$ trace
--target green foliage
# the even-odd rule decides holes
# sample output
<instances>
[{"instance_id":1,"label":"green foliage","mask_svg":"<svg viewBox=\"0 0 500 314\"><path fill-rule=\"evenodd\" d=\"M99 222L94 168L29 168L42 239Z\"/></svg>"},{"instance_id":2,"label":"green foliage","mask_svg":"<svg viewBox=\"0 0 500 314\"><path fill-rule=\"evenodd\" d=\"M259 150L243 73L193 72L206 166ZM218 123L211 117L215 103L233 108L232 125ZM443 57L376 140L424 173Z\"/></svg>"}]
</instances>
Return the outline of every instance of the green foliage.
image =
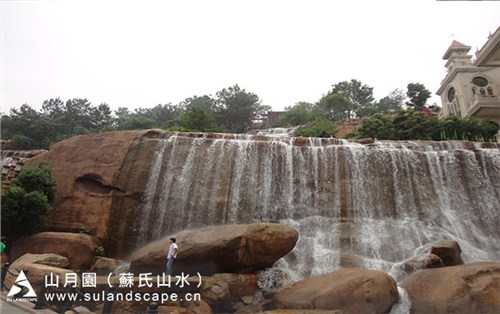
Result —
<instances>
[{"instance_id":1,"label":"green foliage","mask_svg":"<svg viewBox=\"0 0 500 314\"><path fill-rule=\"evenodd\" d=\"M433 116L427 117L420 111L410 110L403 110L394 116L393 122L396 132L395 138L402 140L440 140L440 123L437 117Z\"/></svg>"},{"instance_id":2,"label":"green foliage","mask_svg":"<svg viewBox=\"0 0 500 314\"><path fill-rule=\"evenodd\" d=\"M332 90L321 98L317 104L323 117L332 120L350 119L361 114L366 115L368 110L367 107L373 106L373 88L363 84L357 80L353 79L350 81L343 81L333 85Z\"/></svg>"},{"instance_id":3,"label":"green foliage","mask_svg":"<svg viewBox=\"0 0 500 314\"><path fill-rule=\"evenodd\" d=\"M384 115L379 113L374 115L371 117L363 120L362 124L360 125L356 131L356 137L361 138L373 138L381 140L390 140L395 139L395 127L392 120L388 115Z\"/></svg>"},{"instance_id":4,"label":"green foliage","mask_svg":"<svg viewBox=\"0 0 500 314\"><path fill-rule=\"evenodd\" d=\"M407 102L408 107L412 107L417 110L420 110L424 108L426 104L427 99L431 96L431 92L422 84L418 83L409 83L407 86L407 93L406 93L409 99L409 102Z\"/></svg>"},{"instance_id":5,"label":"green foliage","mask_svg":"<svg viewBox=\"0 0 500 314\"><path fill-rule=\"evenodd\" d=\"M156 125L155 124L154 120L151 119L140 115L135 114L130 116L119 125L118 128L120 130L135 130L148 129L152 128Z\"/></svg>"},{"instance_id":6,"label":"green foliage","mask_svg":"<svg viewBox=\"0 0 500 314\"><path fill-rule=\"evenodd\" d=\"M97 246L94 251L95 255L101 256L104 255L104 248L101 246Z\"/></svg>"},{"instance_id":7,"label":"green foliage","mask_svg":"<svg viewBox=\"0 0 500 314\"><path fill-rule=\"evenodd\" d=\"M10 148L14 150L26 150L32 148L34 143L33 139L21 134L15 134L11 139Z\"/></svg>"},{"instance_id":8,"label":"green foliage","mask_svg":"<svg viewBox=\"0 0 500 314\"><path fill-rule=\"evenodd\" d=\"M404 104L404 100L406 97L403 91L399 89L394 89L390 94L376 102L372 104L359 109L356 111L357 117L366 117L371 116L378 113L383 114L394 114L401 110Z\"/></svg>"},{"instance_id":9,"label":"green foliage","mask_svg":"<svg viewBox=\"0 0 500 314\"><path fill-rule=\"evenodd\" d=\"M295 131L294 136L313 137L318 137L320 134L325 137L335 136L338 130L334 123L324 118L321 118L314 121L311 125L304 128L300 128Z\"/></svg>"},{"instance_id":10,"label":"green foliage","mask_svg":"<svg viewBox=\"0 0 500 314\"><path fill-rule=\"evenodd\" d=\"M370 106L374 102L373 93L373 88L361 83L360 81L353 79L350 81L343 81L333 85L333 88L330 94L341 93L345 94L349 105L345 110L345 118L354 118L354 112L357 116L359 110L362 110L366 107Z\"/></svg>"},{"instance_id":11,"label":"green foliage","mask_svg":"<svg viewBox=\"0 0 500 314\"><path fill-rule=\"evenodd\" d=\"M83 226L79 229L79 233L84 234L90 234L90 229L84 226Z\"/></svg>"},{"instance_id":12,"label":"green foliage","mask_svg":"<svg viewBox=\"0 0 500 314\"><path fill-rule=\"evenodd\" d=\"M28 192L37 191L41 191L47 198L49 203L55 202L57 182L51 175L51 167L49 163L45 162L41 162L34 165L26 165L18 175L15 180L12 184L15 185L20 186Z\"/></svg>"},{"instance_id":13,"label":"green foliage","mask_svg":"<svg viewBox=\"0 0 500 314\"><path fill-rule=\"evenodd\" d=\"M319 107L321 111L323 117L329 120L340 120L344 119L349 118L351 112L353 108L352 104L349 101L345 93L332 93L325 96L321 99L319 103Z\"/></svg>"},{"instance_id":14,"label":"green foliage","mask_svg":"<svg viewBox=\"0 0 500 314\"><path fill-rule=\"evenodd\" d=\"M11 183L2 199L2 214L1 219L2 233L7 235L12 241L20 237L40 232L44 230L44 217L51 209L50 205L55 199L57 182L50 174L50 167L46 162L24 167L15 180Z\"/></svg>"},{"instance_id":15,"label":"green foliage","mask_svg":"<svg viewBox=\"0 0 500 314\"><path fill-rule=\"evenodd\" d=\"M175 125L179 116L184 110L181 106L175 106L168 104L162 105L160 104L152 108L144 109L136 109L134 115L142 116L149 119L153 121L153 126L151 127L166 129ZM150 127L144 127L147 128L152 128Z\"/></svg>"},{"instance_id":16,"label":"green foliage","mask_svg":"<svg viewBox=\"0 0 500 314\"><path fill-rule=\"evenodd\" d=\"M462 119L455 117L448 117L441 120L434 116L426 116L422 112L413 110L402 110L395 115L387 115L377 114L369 118L364 119L356 131L356 137L360 138L365 137L370 137L382 140L461 140L484 141L496 141L495 136L499 128L497 124L487 121L483 121L473 117L469 117Z\"/></svg>"},{"instance_id":17,"label":"green foliage","mask_svg":"<svg viewBox=\"0 0 500 314\"><path fill-rule=\"evenodd\" d=\"M286 112L283 114L278 123L279 126L295 126L302 125L307 123L312 122L320 118L319 108L313 104L305 102L300 102L291 107L286 107Z\"/></svg>"},{"instance_id":18,"label":"green foliage","mask_svg":"<svg viewBox=\"0 0 500 314\"><path fill-rule=\"evenodd\" d=\"M268 106L263 106L258 96L242 89L237 85L231 87L222 89L216 93L216 119L219 126L225 131L239 133L241 133L248 130L251 125L253 120L260 116L271 108Z\"/></svg>"},{"instance_id":19,"label":"green foliage","mask_svg":"<svg viewBox=\"0 0 500 314\"><path fill-rule=\"evenodd\" d=\"M480 120L474 117L467 117L463 119L454 116L450 116L442 120L442 124L441 137L446 139L459 140L486 141L495 141L499 126L493 122Z\"/></svg>"},{"instance_id":20,"label":"green foliage","mask_svg":"<svg viewBox=\"0 0 500 314\"><path fill-rule=\"evenodd\" d=\"M217 132L218 130L215 120L212 116L199 107L190 107L179 116L179 121L180 121L178 130L197 132Z\"/></svg>"},{"instance_id":21,"label":"green foliage","mask_svg":"<svg viewBox=\"0 0 500 314\"><path fill-rule=\"evenodd\" d=\"M18 109L11 109L10 114L1 116L2 134L2 139L11 140L11 148L18 149L27 149L48 148L51 144L71 136L106 131L148 129L152 128L215 131L222 129L227 132L243 132L249 129L254 120L272 108L261 104L258 96L242 89L237 85L217 91L216 97L206 96L188 98L177 105L165 104L160 104L152 108L139 108L131 112L127 108L121 107L113 113L108 105L104 103L94 107L88 99L80 98L70 99L64 102L59 98L54 98L44 101L41 110L37 111L25 104ZM190 110L195 107L203 109L207 116L195 118ZM195 126L192 120L201 119L203 125ZM215 125L211 122L209 117L215 118ZM181 116L183 112L188 112L183 117L181 122Z\"/></svg>"}]
</instances>

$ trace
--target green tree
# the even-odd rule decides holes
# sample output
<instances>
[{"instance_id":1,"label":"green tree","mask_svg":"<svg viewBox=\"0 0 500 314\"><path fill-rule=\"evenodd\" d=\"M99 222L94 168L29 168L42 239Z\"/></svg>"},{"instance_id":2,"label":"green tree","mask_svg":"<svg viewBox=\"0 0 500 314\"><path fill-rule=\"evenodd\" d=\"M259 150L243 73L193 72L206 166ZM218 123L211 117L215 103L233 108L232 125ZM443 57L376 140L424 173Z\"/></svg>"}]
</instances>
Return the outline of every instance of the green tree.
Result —
<instances>
[{"instance_id":1,"label":"green tree","mask_svg":"<svg viewBox=\"0 0 500 314\"><path fill-rule=\"evenodd\" d=\"M389 115L385 115L380 113L377 113L369 118L363 119L362 122L356 131L356 137L360 138L364 138L368 137L381 140L391 140L396 138L395 134L396 132L393 121Z\"/></svg>"},{"instance_id":2,"label":"green tree","mask_svg":"<svg viewBox=\"0 0 500 314\"><path fill-rule=\"evenodd\" d=\"M79 98L75 98L66 101L65 108L66 109L63 116L65 129L66 134L79 134L86 133L91 130L95 130L95 126L92 124L91 115L93 108L90 101L86 99Z\"/></svg>"},{"instance_id":3,"label":"green tree","mask_svg":"<svg viewBox=\"0 0 500 314\"><path fill-rule=\"evenodd\" d=\"M90 117L91 123L93 130L98 132L113 126L116 120L113 118L111 109L109 105L105 103L101 103L98 107L91 108L90 113Z\"/></svg>"},{"instance_id":4,"label":"green tree","mask_svg":"<svg viewBox=\"0 0 500 314\"><path fill-rule=\"evenodd\" d=\"M362 109L371 105L374 99L373 96L373 88L366 85L359 81L355 79L351 79L351 81L343 81L333 85L330 94L334 94L343 93L346 95L349 105L345 112L346 118L350 119L355 117L355 113L357 115L358 110L362 110Z\"/></svg>"},{"instance_id":5,"label":"green tree","mask_svg":"<svg viewBox=\"0 0 500 314\"><path fill-rule=\"evenodd\" d=\"M318 104L322 117L323 117L329 120L339 120L349 118L353 108L351 103L347 97L346 93L330 93L322 98Z\"/></svg>"},{"instance_id":6,"label":"green tree","mask_svg":"<svg viewBox=\"0 0 500 314\"><path fill-rule=\"evenodd\" d=\"M412 107L417 110L420 110L424 108L428 99L430 98L431 94L431 93L423 84L417 83L409 83L407 86L407 91L406 93L409 99L409 102L405 103L410 107Z\"/></svg>"},{"instance_id":7,"label":"green tree","mask_svg":"<svg viewBox=\"0 0 500 314\"><path fill-rule=\"evenodd\" d=\"M150 129L155 127L155 121L149 118L136 114L132 114L125 120L120 124L118 126L118 130L137 130Z\"/></svg>"},{"instance_id":8,"label":"green tree","mask_svg":"<svg viewBox=\"0 0 500 314\"><path fill-rule=\"evenodd\" d=\"M179 121L177 121L180 114L185 110L180 106L174 106L169 103L164 105L160 104L152 108L142 109L136 109L134 114L150 119L154 122L154 127L159 128L166 129L175 125Z\"/></svg>"},{"instance_id":9,"label":"green tree","mask_svg":"<svg viewBox=\"0 0 500 314\"><path fill-rule=\"evenodd\" d=\"M427 117L420 111L412 110L402 110L395 116L393 121L396 131L395 138L401 140L441 140L441 130L440 123L437 117L433 116Z\"/></svg>"},{"instance_id":10,"label":"green tree","mask_svg":"<svg viewBox=\"0 0 500 314\"><path fill-rule=\"evenodd\" d=\"M249 129L253 120L262 115L270 109L270 107L262 105L258 96L241 88L237 85L231 87L222 89L216 93L216 121L225 131L241 133Z\"/></svg>"},{"instance_id":11,"label":"green tree","mask_svg":"<svg viewBox=\"0 0 500 314\"><path fill-rule=\"evenodd\" d=\"M39 163L34 165L25 166L8 188L2 200L2 211L1 222L2 232L12 241L24 236L40 232L44 230L44 217L51 209L51 205L55 199L57 183L50 173L50 165L46 163Z\"/></svg>"},{"instance_id":12,"label":"green tree","mask_svg":"<svg viewBox=\"0 0 500 314\"><path fill-rule=\"evenodd\" d=\"M26 150L30 149L36 145L33 144L34 140L28 137L21 134L17 134L10 138L10 148L14 150Z\"/></svg>"},{"instance_id":13,"label":"green tree","mask_svg":"<svg viewBox=\"0 0 500 314\"><path fill-rule=\"evenodd\" d=\"M297 129L294 134L294 136L313 137L323 136L326 137L335 136L338 130L334 123L324 118L319 118L306 127Z\"/></svg>"},{"instance_id":14,"label":"green tree","mask_svg":"<svg viewBox=\"0 0 500 314\"><path fill-rule=\"evenodd\" d=\"M218 130L216 123L214 118L203 109L199 107L191 107L184 112L179 116L180 124L178 130L186 131L199 132L217 132Z\"/></svg>"},{"instance_id":15,"label":"green tree","mask_svg":"<svg viewBox=\"0 0 500 314\"><path fill-rule=\"evenodd\" d=\"M441 139L458 140L485 141L495 141L499 127L495 122L481 120L475 117L466 117L462 119L455 116L449 116L441 120Z\"/></svg>"},{"instance_id":16,"label":"green tree","mask_svg":"<svg viewBox=\"0 0 500 314\"><path fill-rule=\"evenodd\" d=\"M302 125L316 120L320 118L319 108L315 105L311 103L305 102L298 102L293 106L285 108L286 112L282 116L278 124L282 126L293 126Z\"/></svg>"},{"instance_id":17,"label":"green tree","mask_svg":"<svg viewBox=\"0 0 500 314\"><path fill-rule=\"evenodd\" d=\"M213 114L217 111L216 104L216 100L211 97L210 95L198 96L194 96L186 99L179 104L179 106L185 110L186 110L192 107L198 107L202 109L207 113L209 114Z\"/></svg>"},{"instance_id":18,"label":"green tree","mask_svg":"<svg viewBox=\"0 0 500 314\"><path fill-rule=\"evenodd\" d=\"M404 104L404 101L406 97L404 93L401 89L396 89L392 91L388 95L371 105L360 108L357 112L357 117L366 117L371 116L378 113L383 114L394 114L401 110Z\"/></svg>"},{"instance_id":19,"label":"green tree","mask_svg":"<svg viewBox=\"0 0 500 314\"><path fill-rule=\"evenodd\" d=\"M34 142L37 136L36 132L34 132L32 126L43 116L38 112L25 103L19 109L11 108L10 115L6 116L2 116L2 138L10 138L15 135L22 135L30 139Z\"/></svg>"}]
</instances>

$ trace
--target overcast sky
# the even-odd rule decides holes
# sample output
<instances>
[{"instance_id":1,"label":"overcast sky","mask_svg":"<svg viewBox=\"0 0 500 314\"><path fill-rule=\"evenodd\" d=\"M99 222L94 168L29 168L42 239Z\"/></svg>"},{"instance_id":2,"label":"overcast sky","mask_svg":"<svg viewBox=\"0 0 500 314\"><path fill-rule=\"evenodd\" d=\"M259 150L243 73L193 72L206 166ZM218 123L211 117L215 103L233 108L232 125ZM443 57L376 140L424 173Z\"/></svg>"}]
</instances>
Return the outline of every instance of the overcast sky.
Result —
<instances>
[{"instance_id":1,"label":"overcast sky","mask_svg":"<svg viewBox=\"0 0 500 314\"><path fill-rule=\"evenodd\" d=\"M212 94L235 83L249 92L257 94L264 104L281 110L300 101L315 102L337 82L356 79L374 88L374 97L379 100L397 87L406 91L406 84L413 82L423 83L433 94L431 101L440 104L439 98L434 95L446 73L442 56L454 39L472 47L471 54L481 47L500 24L500 1L474 1L394 0L390 1L292 0L245 0L121 1L7 1L1 0L1 112L5 113L26 103L39 110L44 100L59 97L64 101L71 98L88 98L94 106L106 102L113 110L119 107L148 108L167 103L176 104L188 97Z\"/></svg>"}]
</instances>

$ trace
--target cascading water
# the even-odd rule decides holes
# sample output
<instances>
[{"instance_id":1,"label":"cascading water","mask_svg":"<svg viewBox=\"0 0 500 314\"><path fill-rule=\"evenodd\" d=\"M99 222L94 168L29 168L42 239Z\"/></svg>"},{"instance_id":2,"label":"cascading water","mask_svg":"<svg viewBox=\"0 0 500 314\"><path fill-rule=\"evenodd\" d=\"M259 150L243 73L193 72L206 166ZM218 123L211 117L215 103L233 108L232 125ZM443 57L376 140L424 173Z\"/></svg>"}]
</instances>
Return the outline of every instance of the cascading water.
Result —
<instances>
[{"instance_id":1,"label":"cascading water","mask_svg":"<svg viewBox=\"0 0 500 314\"><path fill-rule=\"evenodd\" d=\"M293 281L332 271L343 266L355 266L382 270L401 280L398 268L400 262L424 251L429 243L439 240L455 240L461 245L463 261L500 260L500 218L500 151L496 144L483 145L460 142L377 142L368 146L335 139L274 138L259 136L221 136L210 138L206 135L195 138L172 133L168 138L158 140L141 215L138 220L140 233L137 246L184 229L208 225L265 221L287 224L296 229L300 236L295 249L268 271L270 276L278 276Z\"/></svg>"}]
</instances>

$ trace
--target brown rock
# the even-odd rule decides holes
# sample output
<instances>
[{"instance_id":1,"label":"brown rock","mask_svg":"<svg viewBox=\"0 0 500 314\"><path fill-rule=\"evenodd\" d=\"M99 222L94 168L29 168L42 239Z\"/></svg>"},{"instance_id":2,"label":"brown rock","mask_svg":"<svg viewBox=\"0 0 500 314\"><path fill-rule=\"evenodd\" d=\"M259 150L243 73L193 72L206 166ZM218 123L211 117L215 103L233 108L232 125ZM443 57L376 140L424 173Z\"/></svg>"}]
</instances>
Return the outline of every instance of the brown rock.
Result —
<instances>
[{"instance_id":1,"label":"brown rock","mask_svg":"<svg viewBox=\"0 0 500 314\"><path fill-rule=\"evenodd\" d=\"M252 274L238 274L225 273L221 274L215 274L210 278L219 279L226 281L228 285L230 294L232 299L235 300L239 299L244 296L253 295L257 291L258 287L258 275Z\"/></svg>"},{"instance_id":2,"label":"brown rock","mask_svg":"<svg viewBox=\"0 0 500 314\"><path fill-rule=\"evenodd\" d=\"M189 311L187 308L175 306L159 306L158 309L158 314L176 314L189 313Z\"/></svg>"},{"instance_id":3,"label":"brown rock","mask_svg":"<svg viewBox=\"0 0 500 314\"><path fill-rule=\"evenodd\" d=\"M39 264L56 267L61 268L67 268L69 265L69 261L66 257L59 255L51 253L45 254L33 254L27 253L18 258L12 263L10 267L17 269L22 269L23 265L27 263L32 263Z\"/></svg>"},{"instance_id":4,"label":"brown rock","mask_svg":"<svg viewBox=\"0 0 500 314\"><path fill-rule=\"evenodd\" d=\"M264 301L256 303L250 304L236 311L235 314L249 314L262 313L267 310L270 306L272 301L268 300L264 300Z\"/></svg>"},{"instance_id":5,"label":"brown rock","mask_svg":"<svg viewBox=\"0 0 500 314\"><path fill-rule=\"evenodd\" d=\"M202 300L198 301L194 301L189 303L187 307L187 312L190 314L212 314L213 312L209 304Z\"/></svg>"},{"instance_id":6,"label":"brown rock","mask_svg":"<svg viewBox=\"0 0 500 314\"><path fill-rule=\"evenodd\" d=\"M26 253L39 254L54 253L68 258L69 262L69 268L73 269L84 270L89 269L93 261L96 247L101 245L100 241L96 238L85 234L55 232L45 232L22 238L13 243L11 250L11 260L15 260Z\"/></svg>"},{"instance_id":7,"label":"brown rock","mask_svg":"<svg viewBox=\"0 0 500 314\"><path fill-rule=\"evenodd\" d=\"M52 276L47 279L49 283L52 283L58 287L63 288L66 283L66 274L77 274L70 270L56 267L39 264L31 263L22 263L22 269L10 267L5 279L5 287L10 290L10 289L15 282L20 272L24 271L27 278L36 293L40 292L42 286L45 285L45 275ZM69 288L71 281L74 277L70 277L68 284ZM77 277L77 283L81 282Z\"/></svg>"},{"instance_id":8,"label":"brown rock","mask_svg":"<svg viewBox=\"0 0 500 314\"><path fill-rule=\"evenodd\" d=\"M284 225L267 223L244 224L213 226L195 230L184 231L175 235L179 249L179 253L174 265L174 272L194 274L211 275L215 273L223 273L227 272L238 273L249 273L272 265L280 258L292 250L298 238L298 233L290 227ZM139 250L132 255L130 269L133 273L147 272L160 273L165 271L166 253L170 236L152 243Z\"/></svg>"},{"instance_id":9,"label":"brown rock","mask_svg":"<svg viewBox=\"0 0 500 314\"><path fill-rule=\"evenodd\" d=\"M441 268L422 270L411 275L400 284L407 292L410 298L412 305L411 313L499 313L500 307L500 263L490 262L481 262Z\"/></svg>"},{"instance_id":10,"label":"brown rock","mask_svg":"<svg viewBox=\"0 0 500 314\"><path fill-rule=\"evenodd\" d=\"M120 266L124 264L124 262L120 260L110 258L102 257L96 257L90 270L91 272L95 272L98 275L107 275L112 272L114 271Z\"/></svg>"},{"instance_id":11,"label":"brown rock","mask_svg":"<svg viewBox=\"0 0 500 314\"><path fill-rule=\"evenodd\" d=\"M418 270L431 268L444 267L442 259L438 256L434 254L427 254L425 255L416 257L406 260L402 263L402 269L408 274L414 272Z\"/></svg>"},{"instance_id":12,"label":"brown rock","mask_svg":"<svg viewBox=\"0 0 500 314\"><path fill-rule=\"evenodd\" d=\"M305 310L295 309L281 309L277 310L273 310L262 312L264 314L341 314L345 313L344 311L340 310L329 310L309 309Z\"/></svg>"},{"instance_id":13,"label":"brown rock","mask_svg":"<svg viewBox=\"0 0 500 314\"><path fill-rule=\"evenodd\" d=\"M399 267L405 275L412 273L418 270L425 269L459 265L463 264L460 254L461 254L461 249L459 245L456 241L447 241L440 241L429 244L429 253L413 257L402 262Z\"/></svg>"},{"instance_id":14,"label":"brown rock","mask_svg":"<svg viewBox=\"0 0 500 314\"><path fill-rule=\"evenodd\" d=\"M306 146L308 142L308 138L304 137L296 137L294 143L295 146L300 146L298 147Z\"/></svg>"},{"instance_id":15,"label":"brown rock","mask_svg":"<svg viewBox=\"0 0 500 314\"><path fill-rule=\"evenodd\" d=\"M293 285L278 292L273 299L275 309L308 309L341 310L347 313L383 313L389 311L398 298L397 284L393 278L382 272L374 270L346 268L327 274L314 277L298 282Z\"/></svg>"},{"instance_id":16,"label":"brown rock","mask_svg":"<svg viewBox=\"0 0 500 314\"><path fill-rule=\"evenodd\" d=\"M222 279L212 278L208 278L202 285L200 292L203 300L210 304L214 304L224 302L230 300L230 294L228 282Z\"/></svg>"},{"instance_id":17,"label":"brown rock","mask_svg":"<svg viewBox=\"0 0 500 314\"><path fill-rule=\"evenodd\" d=\"M374 143L374 139L372 138L363 138L356 140L357 143L362 144L370 144Z\"/></svg>"},{"instance_id":18,"label":"brown rock","mask_svg":"<svg viewBox=\"0 0 500 314\"><path fill-rule=\"evenodd\" d=\"M207 301L209 304L228 303L229 301L234 302L239 302L243 297L247 297L249 296L253 298L253 294L257 291L258 287L257 284L258 280L258 276L253 274L235 274L225 273L223 274L216 274L210 277L205 277L202 283L200 291L203 299Z\"/></svg>"},{"instance_id":19,"label":"brown rock","mask_svg":"<svg viewBox=\"0 0 500 314\"><path fill-rule=\"evenodd\" d=\"M106 239L108 235L108 228L111 211L111 207L114 194L124 192L122 188L113 184L121 168L130 146L136 137L146 132L143 131L123 131L121 132L109 132L80 136L76 136L52 145L49 151L26 161L29 164L44 160L48 160L53 166L50 174L58 181L57 196L53 211L47 216L47 226L52 230L75 232L83 226L91 228L91 233L101 239Z\"/></svg>"},{"instance_id":20,"label":"brown rock","mask_svg":"<svg viewBox=\"0 0 500 314\"><path fill-rule=\"evenodd\" d=\"M439 256L443 262L443 266L449 266L460 265L464 264L461 258L461 249L459 245L456 241L441 241L433 243L430 253Z\"/></svg>"}]
</instances>

